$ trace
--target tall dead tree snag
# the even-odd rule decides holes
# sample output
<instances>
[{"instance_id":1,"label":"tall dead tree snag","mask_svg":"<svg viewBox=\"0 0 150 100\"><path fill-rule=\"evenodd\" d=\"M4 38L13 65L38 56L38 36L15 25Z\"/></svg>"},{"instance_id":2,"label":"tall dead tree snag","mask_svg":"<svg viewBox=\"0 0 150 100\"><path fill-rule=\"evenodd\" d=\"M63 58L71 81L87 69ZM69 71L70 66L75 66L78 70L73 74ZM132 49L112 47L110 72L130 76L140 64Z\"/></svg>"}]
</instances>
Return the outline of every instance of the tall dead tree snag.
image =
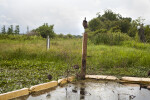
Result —
<instances>
[{"instance_id":1,"label":"tall dead tree snag","mask_svg":"<svg viewBox=\"0 0 150 100\"><path fill-rule=\"evenodd\" d=\"M82 61L81 72L80 76L81 74L80 78L81 76L81 79L85 79L86 71L86 64L87 50L87 41L88 33L87 35L86 30L83 35L82 49ZM83 25L84 29L87 29L88 27L86 19L86 17L84 21L83 19Z\"/></svg>"},{"instance_id":2,"label":"tall dead tree snag","mask_svg":"<svg viewBox=\"0 0 150 100\"><path fill-rule=\"evenodd\" d=\"M141 43L142 42L145 42L144 30L143 25L144 24L141 24L139 29L138 30L138 34L140 38Z\"/></svg>"}]
</instances>

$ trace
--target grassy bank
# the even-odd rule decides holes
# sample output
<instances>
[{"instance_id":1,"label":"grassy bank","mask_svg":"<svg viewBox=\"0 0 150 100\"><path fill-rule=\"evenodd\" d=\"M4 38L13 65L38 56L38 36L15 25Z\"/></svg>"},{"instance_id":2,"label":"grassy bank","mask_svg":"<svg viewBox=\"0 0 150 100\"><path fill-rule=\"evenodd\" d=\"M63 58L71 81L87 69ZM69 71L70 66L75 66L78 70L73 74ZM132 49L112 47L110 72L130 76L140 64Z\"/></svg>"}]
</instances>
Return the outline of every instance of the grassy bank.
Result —
<instances>
[{"instance_id":1,"label":"grassy bank","mask_svg":"<svg viewBox=\"0 0 150 100\"><path fill-rule=\"evenodd\" d=\"M47 78L47 74L51 74L53 76L53 80L57 80L59 78L67 76L67 69L69 69L69 75L74 75L78 72L71 67L76 64L81 66L82 44L82 39L51 39L51 46L49 51L46 50L46 39L38 37L14 36L11 37L1 38L0 41L0 94L5 92L10 91L37 84L46 82L50 81ZM150 44L137 43L134 41L125 41L120 44L116 46L102 45L95 45L88 41L87 64L87 74L99 74L121 76L130 76L147 77L147 72L150 68Z\"/></svg>"}]
</instances>

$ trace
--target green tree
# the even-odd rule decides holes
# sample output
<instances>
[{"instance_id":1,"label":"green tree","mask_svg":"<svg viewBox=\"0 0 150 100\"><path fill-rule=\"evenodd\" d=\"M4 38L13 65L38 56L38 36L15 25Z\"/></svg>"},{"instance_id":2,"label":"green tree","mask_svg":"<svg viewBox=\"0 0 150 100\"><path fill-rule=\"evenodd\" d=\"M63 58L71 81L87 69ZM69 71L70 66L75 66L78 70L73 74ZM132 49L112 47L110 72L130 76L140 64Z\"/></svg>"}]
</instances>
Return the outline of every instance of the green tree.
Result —
<instances>
[{"instance_id":1,"label":"green tree","mask_svg":"<svg viewBox=\"0 0 150 100\"><path fill-rule=\"evenodd\" d=\"M3 24L2 30L2 34L6 34L5 24L4 26Z\"/></svg>"},{"instance_id":2,"label":"green tree","mask_svg":"<svg viewBox=\"0 0 150 100\"><path fill-rule=\"evenodd\" d=\"M92 34L95 34L96 36L97 30L99 35L102 34L108 33L108 32L112 33L116 33L118 32L124 34L122 33L127 33L127 35L134 38L137 37L137 36L137 32L139 36L138 37L140 37L141 41L143 41L150 42L150 26L148 25L142 27L144 28L139 30L138 31L137 26L142 26L144 22L145 19L144 19L140 17L139 16L136 20L132 20L132 18L128 17L123 17L119 14L117 14L113 12L111 11L113 10L105 10L103 15L100 15L100 13L97 13L97 17L95 18L94 18L88 22L88 27L90 31L89 34L89 36L95 36ZM104 33L100 30L106 30L106 32Z\"/></svg>"},{"instance_id":3,"label":"green tree","mask_svg":"<svg viewBox=\"0 0 150 100\"><path fill-rule=\"evenodd\" d=\"M131 20L133 19L129 18L123 18L119 21L120 23L120 28L121 32L126 33L128 32L131 25Z\"/></svg>"},{"instance_id":4,"label":"green tree","mask_svg":"<svg viewBox=\"0 0 150 100\"><path fill-rule=\"evenodd\" d=\"M10 27L8 27L7 34L12 34L12 31Z\"/></svg>"},{"instance_id":5,"label":"green tree","mask_svg":"<svg viewBox=\"0 0 150 100\"><path fill-rule=\"evenodd\" d=\"M73 38L73 35L69 34L67 34L66 37L69 38Z\"/></svg>"},{"instance_id":6,"label":"green tree","mask_svg":"<svg viewBox=\"0 0 150 100\"><path fill-rule=\"evenodd\" d=\"M35 30L36 32L40 34L43 38L45 38L49 35L50 38L54 38L56 34L54 33L53 29L54 25L48 25L48 23L44 23L44 24L36 29Z\"/></svg>"},{"instance_id":7,"label":"green tree","mask_svg":"<svg viewBox=\"0 0 150 100\"><path fill-rule=\"evenodd\" d=\"M145 32L144 32L146 40L146 42L149 42L150 44L150 25L146 25L145 28Z\"/></svg>"},{"instance_id":8,"label":"green tree","mask_svg":"<svg viewBox=\"0 0 150 100\"><path fill-rule=\"evenodd\" d=\"M17 34L19 34L20 31L19 26L20 25L16 25L14 33Z\"/></svg>"},{"instance_id":9,"label":"green tree","mask_svg":"<svg viewBox=\"0 0 150 100\"><path fill-rule=\"evenodd\" d=\"M138 23L134 20L130 22L132 23L131 24L127 33L130 37L135 37L137 32L138 32L137 29Z\"/></svg>"},{"instance_id":10,"label":"green tree","mask_svg":"<svg viewBox=\"0 0 150 100\"><path fill-rule=\"evenodd\" d=\"M91 31L95 31L100 27L102 22L97 18L92 19L89 23L89 28Z\"/></svg>"},{"instance_id":11,"label":"green tree","mask_svg":"<svg viewBox=\"0 0 150 100\"><path fill-rule=\"evenodd\" d=\"M113 10L107 9L109 10L105 10L103 15L101 16L103 17L107 19L108 20L112 20L110 21L117 20L118 20L117 16L118 15L113 12L111 11Z\"/></svg>"},{"instance_id":12,"label":"green tree","mask_svg":"<svg viewBox=\"0 0 150 100\"><path fill-rule=\"evenodd\" d=\"M61 33L56 36L59 38L64 38L64 35Z\"/></svg>"},{"instance_id":13,"label":"green tree","mask_svg":"<svg viewBox=\"0 0 150 100\"><path fill-rule=\"evenodd\" d=\"M11 30L11 34L13 34L14 30L13 29L13 25L10 25Z\"/></svg>"},{"instance_id":14,"label":"green tree","mask_svg":"<svg viewBox=\"0 0 150 100\"><path fill-rule=\"evenodd\" d=\"M13 34L13 25L10 25L10 27L8 27L7 34Z\"/></svg>"},{"instance_id":15,"label":"green tree","mask_svg":"<svg viewBox=\"0 0 150 100\"><path fill-rule=\"evenodd\" d=\"M118 32L127 33L129 30L131 23L132 19L130 17L126 17L126 18L121 16L120 14L117 14L113 12L110 10L106 10L103 15L98 15L98 17L94 18L90 21L89 21L88 25L89 23L89 29L92 31L94 31L102 29L106 29L107 31L114 32Z\"/></svg>"}]
</instances>

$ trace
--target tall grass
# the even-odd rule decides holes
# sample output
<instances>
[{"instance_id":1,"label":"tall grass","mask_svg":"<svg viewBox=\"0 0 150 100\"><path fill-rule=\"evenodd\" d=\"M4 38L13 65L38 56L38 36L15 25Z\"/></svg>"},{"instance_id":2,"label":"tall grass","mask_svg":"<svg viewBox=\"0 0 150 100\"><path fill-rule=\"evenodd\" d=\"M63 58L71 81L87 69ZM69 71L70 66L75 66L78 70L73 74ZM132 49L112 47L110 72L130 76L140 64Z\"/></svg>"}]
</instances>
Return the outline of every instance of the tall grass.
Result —
<instances>
[{"instance_id":1,"label":"tall grass","mask_svg":"<svg viewBox=\"0 0 150 100\"><path fill-rule=\"evenodd\" d=\"M150 68L150 53L148 49L145 50L141 49L137 49L133 47L119 46L108 46L104 45L94 46L93 44L93 47L91 46L88 47L88 54L91 56L87 62L91 64L90 65L88 64L90 66L96 67L95 70L93 70L94 73L101 74L121 75L132 76L137 76L142 77L142 76L146 77L147 76L147 72ZM91 70L90 72L92 72ZM91 51L93 52L90 52ZM121 71L123 72L120 72ZM140 72L137 72L138 71Z\"/></svg>"}]
</instances>

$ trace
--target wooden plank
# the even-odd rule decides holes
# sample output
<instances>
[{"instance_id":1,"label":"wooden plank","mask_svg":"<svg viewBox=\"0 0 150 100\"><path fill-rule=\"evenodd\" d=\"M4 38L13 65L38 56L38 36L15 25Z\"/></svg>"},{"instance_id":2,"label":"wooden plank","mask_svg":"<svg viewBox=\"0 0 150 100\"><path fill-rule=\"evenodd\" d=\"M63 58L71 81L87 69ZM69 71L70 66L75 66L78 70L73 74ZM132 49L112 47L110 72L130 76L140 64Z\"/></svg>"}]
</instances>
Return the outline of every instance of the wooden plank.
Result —
<instances>
[{"instance_id":1,"label":"wooden plank","mask_svg":"<svg viewBox=\"0 0 150 100\"><path fill-rule=\"evenodd\" d=\"M50 88L56 87L58 84L58 82L56 81L53 81L49 82L37 85L33 86L29 89L31 93L32 92L44 90Z\"/></svg>"},{"instance_id":2,"label":"wooden plank","mask_svg":"<svg viewBox=\"0 0 150 100\"><path fill-rule=\"evenodd\" d=\"M1 94L0 95L0 100L6 100L18 97L26 95L30 94L29 93L29 89L28 88L24 88L19 90L14 91Z\"/></svg>"}]
</instances>

